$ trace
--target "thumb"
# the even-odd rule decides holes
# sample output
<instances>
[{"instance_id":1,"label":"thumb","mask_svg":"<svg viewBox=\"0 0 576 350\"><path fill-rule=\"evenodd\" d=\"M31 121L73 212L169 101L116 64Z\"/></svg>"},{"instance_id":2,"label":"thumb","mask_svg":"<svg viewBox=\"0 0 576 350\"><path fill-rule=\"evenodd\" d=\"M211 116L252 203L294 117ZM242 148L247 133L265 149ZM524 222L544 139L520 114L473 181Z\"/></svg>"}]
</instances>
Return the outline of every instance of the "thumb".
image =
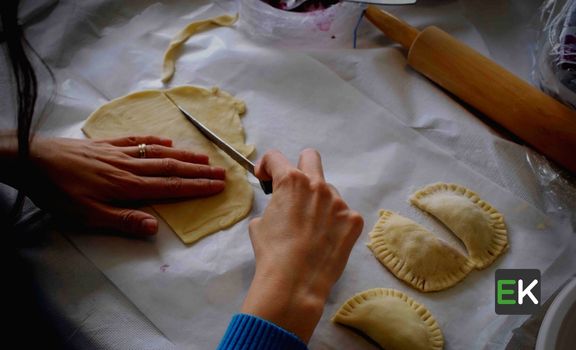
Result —
<instances>
[{"instance_id":1,"label":"thumb","mask_svg":"<svg viewBox=\"0 0 576 350\"><path fill-rule=\"evenodd\" d=\"M95 218L94 226L103 227L139 236L148 236L156 234L158 229L158 222L155 217L145 212L139 210L128 208L118 208L100 204L97 209L98 213Z\"/></svg>"}]
</instances>

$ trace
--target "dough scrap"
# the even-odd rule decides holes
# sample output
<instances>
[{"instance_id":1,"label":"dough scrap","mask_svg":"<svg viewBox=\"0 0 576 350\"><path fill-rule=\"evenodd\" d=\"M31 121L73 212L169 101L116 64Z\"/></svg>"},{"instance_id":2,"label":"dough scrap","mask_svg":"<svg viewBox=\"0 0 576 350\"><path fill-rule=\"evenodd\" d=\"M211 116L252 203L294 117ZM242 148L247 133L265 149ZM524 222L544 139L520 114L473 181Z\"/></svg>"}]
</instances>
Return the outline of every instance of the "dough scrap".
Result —
<instances>
[{"instance_id":1,"label":"dough scrap","mask_svg":"<svg viewBox=\"0 0 576 350\"><path fill-rule=\"evenodd\" d=\"M166 83L166 82L170 81L175 71L175 61L178 50L191 36L198 32L209 29L216 26L232 26L237 20L239 15L232 16L226 15L219 16L203 20L191 22L173 38L164 54L163 65L162 82Z\"/></svg>"},{"instance_id":2,"label":"dough scrap","mask_svg":"<svg viewBox=\"0 0 576 350\"><path fill-rule=\"evenodd\" d=\"M411 220L393 212L381 210L379 219L370 233L370 242L368 246L380 262L398 278L404 281L420 291L427 292L437 291L449 288L464 279L472 269L473 265L465 256L442 240L437 238L423 227Z\"/></svg>"},{"instance_id":3,"label":"dough scrap","mask_svg":"<svg viewBox=\"0 0 576 350\"><path fill-rule=\"evenodd\" d=\"M253 190L246 179L246 171L214 145L183 117L179 111L163 94L168 93L175 101L246 156L253 152L254 146L244 144L244 132L239 116L245 112L245 106L243 102L216 88L206 89L189 86L182 86L167 90L150 90L133 93L114 100L102 106L90 115L82 129L88 137L99 139L113 138L136 135L156 135L172 139L175 147L209 155L210 164L225 168L227 186L223 192L211 197L175 201L152 204L152 208L162 217L181 239L185 243L192 243L210 234L231 226L245 217L251 211Z\"/></svg>"},{"instance_id":4,"label":"dough scrap","mask_svg":"<svg viewBox=\"0 0 576 350\"><path fill-rule=\"evenodd\" d=\"M474 192L460 185L447 183L437 183L426 186L414 193L410 198L411 203L422 210L437 218L453 232L465 245L471 260L477 269L482 269L488 266L508 248L508 237L503 215L488 203L483 200Z\"/></svg>"},{"instance_id":5,"label":"dough scrap","mask_svg":"<svg viewBox=\"0 0 576 350\"><path fill-rule=\"evenodd\" d=\"M443 348L444 340L440 327L429 311L425 307L403 293L394 289L377 288L364 291L355 295L344 303L333 317L331 321L358 329L387 350L417 350L421 349L438 350Z\"/></svg>"}]
</instances>

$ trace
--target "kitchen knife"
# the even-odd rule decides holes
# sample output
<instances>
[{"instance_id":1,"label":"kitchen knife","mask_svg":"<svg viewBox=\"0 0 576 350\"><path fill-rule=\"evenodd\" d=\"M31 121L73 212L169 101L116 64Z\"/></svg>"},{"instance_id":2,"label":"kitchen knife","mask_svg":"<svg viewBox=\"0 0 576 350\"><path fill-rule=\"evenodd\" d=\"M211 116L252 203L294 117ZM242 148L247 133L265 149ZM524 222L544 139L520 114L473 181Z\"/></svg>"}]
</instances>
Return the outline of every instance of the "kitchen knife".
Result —
<instances>
[{"instance_id":1,"label":"kitchen knife","mask_svg":"<svg viewBox=\"0 0 576 350\"><path fill-rule=\"evenodd\" d=\"M235 149L195 118L188 112L175 102L168 94L164 94L179 110L188 121L190 122L208 139L249 172L255 176L255 165L243 155ZM270 180L264 181L259 179L260 185L266 195L272 193L272 181Z\"/></svg>"}]
</instances>

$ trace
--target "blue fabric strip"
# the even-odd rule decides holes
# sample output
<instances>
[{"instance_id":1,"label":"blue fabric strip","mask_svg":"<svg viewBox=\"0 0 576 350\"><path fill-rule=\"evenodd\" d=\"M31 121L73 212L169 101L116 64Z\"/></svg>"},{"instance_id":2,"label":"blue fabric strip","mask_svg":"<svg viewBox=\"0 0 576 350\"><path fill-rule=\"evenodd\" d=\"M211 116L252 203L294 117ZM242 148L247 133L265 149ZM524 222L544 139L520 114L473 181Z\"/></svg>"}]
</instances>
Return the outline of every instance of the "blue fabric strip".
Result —
<instances>
[{"instance_id":1,"label":"blue fabric strip","mask_svg":"<svg viewBox=\"0 0 576 350\"><path fill-rule=\"evenodd\" d=\"M307 345L295 335L287 331L271 322L252 315L244 314L236 314L233 317L218 347L218 350L265 350L269 349L280 350L308 350Z\"/></svg>"}]
</instances>

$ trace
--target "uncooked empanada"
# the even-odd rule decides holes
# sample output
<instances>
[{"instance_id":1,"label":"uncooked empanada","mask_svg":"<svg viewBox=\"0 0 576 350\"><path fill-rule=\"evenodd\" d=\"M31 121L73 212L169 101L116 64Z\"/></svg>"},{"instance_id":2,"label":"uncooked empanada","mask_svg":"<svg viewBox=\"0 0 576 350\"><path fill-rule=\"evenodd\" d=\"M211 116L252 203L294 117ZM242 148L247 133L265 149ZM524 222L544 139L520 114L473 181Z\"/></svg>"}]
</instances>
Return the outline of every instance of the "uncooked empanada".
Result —
<instances>
[{"instance_id":1,"label":"uncooked empanada","mask_svg":"<svg viewBox=\"0 0 576 350\"><path fill-rule=\"evenodd\" d=\"M508 245L507 229L502 214L472 191L456 184L438 183L424 187L413 194L410 198L410 202L414 205L440 220L444 224L457 236L461 239L467 249L470 259L479 270L488 266L501 254L507 249Z\"/></svg>"},{"instance_id":2,"label":"uncooked empanada","mask_svg":"<svg viewBox=\"0 0 576 350\"><path fill-rule=\"evenodd\" d=\"M387 350L417 350L421 349L434 350L443 348L444 340L440 327L429 311L425 307L403 293L394 289L374 288L355 295L343 304L332 319L331 321L358 329Z\"/></svg>"},{"instance_id":3,"label":"uncooked empanada","mask_svg":"<svg viewBox=\"0 0 576 350\"><path fill-rule=\"evenodd\" d=\"M380 262L385 266L398 278L408 283L418 290L426 292L443 290L452 286L464 279L473 267L472 263L462 254L445 242L437 238L423 227L411 220L393 212L381 210L379 219L370 233L370 242L368 246Z\"/></svg>"}]
</instances>

